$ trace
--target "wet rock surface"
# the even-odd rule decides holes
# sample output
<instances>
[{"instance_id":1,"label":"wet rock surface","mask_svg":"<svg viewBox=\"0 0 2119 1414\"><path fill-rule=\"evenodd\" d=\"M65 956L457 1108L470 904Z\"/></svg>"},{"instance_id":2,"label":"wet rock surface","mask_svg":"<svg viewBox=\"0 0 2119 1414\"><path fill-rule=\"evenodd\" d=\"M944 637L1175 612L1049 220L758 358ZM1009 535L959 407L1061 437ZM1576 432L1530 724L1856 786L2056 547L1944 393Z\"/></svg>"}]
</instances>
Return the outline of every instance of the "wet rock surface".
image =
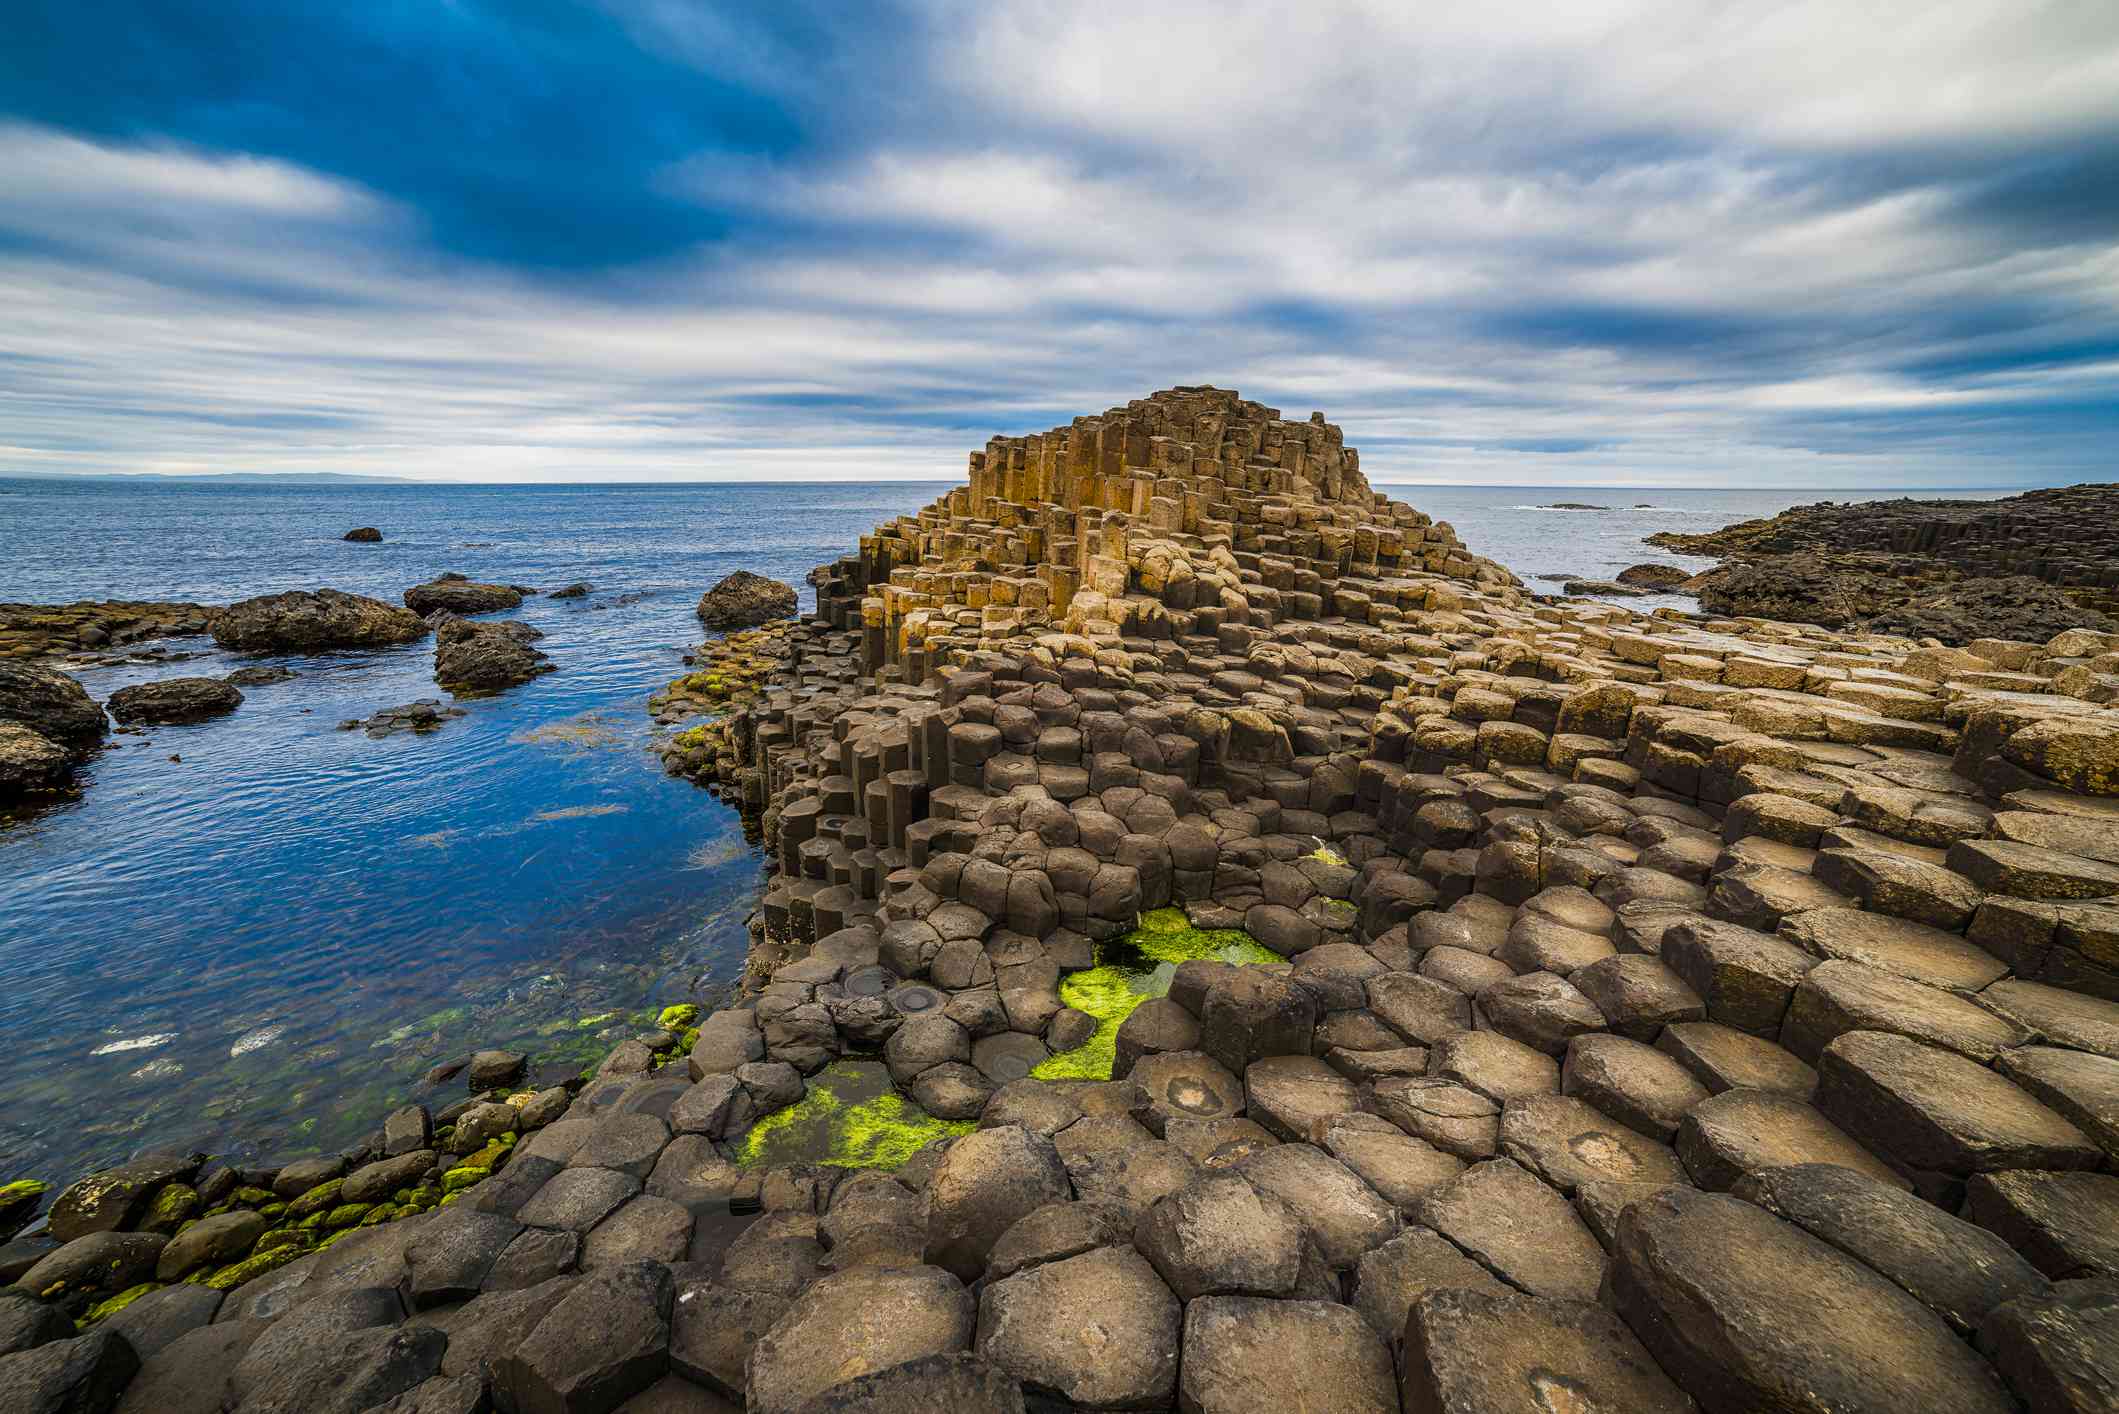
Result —
<instances>
[{"instance_id":1,"label":"wet rock surface","mask_svg":"<svg viewBox=\"0 0 2119 1414\"><path fill-rule=\"evenodd\" d=\"M1180 389L975 454L968 483L817 572L818 613L730 639L657 700L657 715L716 714L669 759L753 812L769 867L745 979L719 1011L682 1006L560 1081L514 1051L472 1058L455 1105L392 1115L363 1152L227 1176L189 1155L141 1160L62 1201L3 1326L38 1382L119 1367L107 1341L158 1330L120 1408L276 1407L290 1349L355 1397L395 1409L766 1409L1987 1410L2109 1407L2119 1271L2119 889L2108 826L2119 819L2119 719L2096 685L2116 644L2097 630L1947 649L1872 632L1537 599L1421 514L1371 492L1338 432L1208 389Z\"/></svg>"}]
</instances>

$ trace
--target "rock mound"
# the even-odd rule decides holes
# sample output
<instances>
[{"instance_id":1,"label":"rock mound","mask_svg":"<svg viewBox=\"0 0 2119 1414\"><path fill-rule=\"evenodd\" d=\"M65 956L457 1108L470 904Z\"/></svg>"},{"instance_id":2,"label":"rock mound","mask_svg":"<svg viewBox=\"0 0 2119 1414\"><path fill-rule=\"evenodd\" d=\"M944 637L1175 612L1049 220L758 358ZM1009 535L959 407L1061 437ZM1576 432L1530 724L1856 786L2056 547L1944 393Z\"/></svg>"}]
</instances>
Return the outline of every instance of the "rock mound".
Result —
<instances>
[{"instance_id":1,"label":"rock mound","mask_svg":"<svg viewBox=\"0 0 2119 1414\"><path fill-rule=\"evenodd\" d=\"M473 582L458 574L445 574L429 582L406 590L402 597L407 607L423 616L444 610L458 614L482 614L519 607L523 598L522 590L513 586Z\"/></svg>"},{"instance_id":2,"label":"rock mound","mask_svg":"<svg viewBox=\"0 0 2119 1414\"><path fill-rule=\"evenodd\" d=\"M781 582L744 570L739 570L720 581L702 596L696 611L701 623L710 630L722 631L754 627L795 613L798 601L795 591Z\"/></svg>"},{"instance_id":3,"label":"rock mound","mask_svg":"<svg viewBox=\"0 0 2119 1414\"><path fill-rule=\"evenodd\" d=\"M555 667L546 655L528 645L544 636L539 630L522 623L474 623L453 616L441 622L436 630L435 681L455 695L495 692L523 683Z\"/></svg>"},{"instance_id":4,"label":"rock mound","mask_svg":"<svg viewBox=\"0 0 2119 1414\"><path fill-rule=\"evenodd\" d=\"M212 631L215 642L225 649L258 652L313 652L331 649L391 646L415 641L430 632L427 625L414 613L371 598L330 589L253 597L229 606L214 620Z\"/></svg>"},{"instance_id":5,"label":"rock mound","mask_svg":"<svg viewBox=\"0 0 2119 1414\"><path fill-rule=\"evenodd\" d=\"M109 713L121 723L172 724L193 722L232 711L245 699L236 686L216 678L190 677L138 684L118 690L109 700Z\"/></svg>"},{"instance_id":6,"label":"rock mound","mask_svg":"<svg viewBox=\"0 0 2119 1414\"><path fill-rule=\"evenodd\" d=\"M379 529L374 527L360 527L348 531L342 538L345 542L360 543L380 543L383 537Z\"/></svg>"},{"instance_id":7,"label":"rock mound","mask_svg":"<svg viewBox=\"0 0 2119 1414\"><path fill-rule=\"evenodd\" d=\"M1651 563L1644 563L1628 567L1614 576L1618 583L1647 589L1674 589L1693 577L1690 572L1674 566Z\"/></svg>"},{"instance_id":8,"label":"rock mound","mask_svg":"<svg viewBox=\"0 0 2119 1414\"><path fill-rule=\"evenodd\" d=\"M0 798L58 786L102 741L108 726L103 711L77 682L63 673L0 660Z\"/></svg>"}]
</instances>

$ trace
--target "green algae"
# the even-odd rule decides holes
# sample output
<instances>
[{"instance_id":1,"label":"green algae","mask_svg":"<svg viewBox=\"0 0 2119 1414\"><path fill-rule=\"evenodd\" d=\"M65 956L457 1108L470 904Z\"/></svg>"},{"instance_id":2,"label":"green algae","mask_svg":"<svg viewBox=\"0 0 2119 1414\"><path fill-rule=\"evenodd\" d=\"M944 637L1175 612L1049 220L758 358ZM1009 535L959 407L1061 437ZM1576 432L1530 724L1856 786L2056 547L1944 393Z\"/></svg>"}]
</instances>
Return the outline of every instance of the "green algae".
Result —
<instances>
[{"instance_id":1,"label":"green algae","mask_svg":"<svg viewBox=\"0 0 2119 1414\"><path fill-rule=\"evenodd\" d=\"M451 1196L489 1176L491 1171L488 1167L466 1165L449 1169L443 1174L442 1185L445 1196Z\"/></svg>"},{"instance_id":2,"label":"green algae","mask_svg":"<svg viewBox=\"0 0 2119 1414\"><path fill-rule=\"evenodd\" d=\"M1110 1080L1116 1057L1116 1037L1120 1026L1143 1001L1166 994L1177 966L1186 960L1211 959L1244 966L1284 960L1240 930L1211 930L1192 927L1181 909L1169 908L1143 914L1140 928L1120 939L1098 946L1096 966L1066 975L1058 985L1061 1001L1098 1021L1097 1031L1082 1046L1049 1057L1032 1069L1031 1076L1043 1080Z\"/></svg>"},{"instance_id":3,"label":"green algae","mask_svg":"<svg viewBox=\"0 0 2119 1414\"><path fill-rule=\"evenodd\" d=\"M77 1329L85 1329L124 1309L142 1296L162 1288L166 1284L159 1281L149 1281L134 1286L89 1307L77 1323Z\"/></svg>"},{"instance_id":4,"label":"green algae","mask_svg":"<svg viewBox=\"0 0 2119 1414\"><path fill-rule=\"evenodd\" d=\"M656 1024L659 1028L680 1033L698 1021L701 1013L696 1004L680 1003L663 1008L658 1017Z\"/></svg>"},{"instance_id":5,"label":"green algae","mask_svg":"<svg viewBox=\"0 0 2119 1414\"><path fill-rule=\"evenodd\" d=\"M304 1254L304 1247L290 1244L258 1252L252 1256L214 1271L201 1283L210 1289L226 1291L287 1264Z\"/></svg>"},{"instance_id":6,"label":"green algae","mask_svg":"<svg viewBox=\"0 0 2119 1414\"><path fill-rule=\"evenodd\" d=\"M42 1180L22 1179L0 1185L0 1213L36 1199L49 1190L50 1185Z\"/></svg>"},{"instance_id":7,"label":"green algae","mask_svg":"<svg viewBox=\"0 0 2119 1414\"><path fill-rule=\"evenodd\" d=\"M810 1077L804 1099L760 1120L737 1144L737 1162L746 1167L807 1163L844 1167L895 1170L931 1141L965 1134L977 1127L973 1121L945 1121L931 1116L893 1089L886 1067L871 1061L837 1061Z\"/></svg>"}]
</instances>

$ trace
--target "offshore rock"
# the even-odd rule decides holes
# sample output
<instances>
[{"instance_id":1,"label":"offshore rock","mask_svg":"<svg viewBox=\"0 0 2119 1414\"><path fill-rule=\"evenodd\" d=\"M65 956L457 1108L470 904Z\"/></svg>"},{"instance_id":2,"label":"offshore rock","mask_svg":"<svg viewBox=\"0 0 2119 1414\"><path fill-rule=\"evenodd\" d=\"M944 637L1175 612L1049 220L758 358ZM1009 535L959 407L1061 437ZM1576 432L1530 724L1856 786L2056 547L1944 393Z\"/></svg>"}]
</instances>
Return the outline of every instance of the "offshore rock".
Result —
<instances>
[{"instance_id":1,"label":"offshore rock","mask_svg":"<svg viewBox=\"0 0 2119 1414\"><path fill-rule=\"evenodd\" d=\"M435 681L456 696L496 692L528 681L556 667L545 654L528 645L543 634L525 623L476 623L450 616L436 630Z\"/></svg>"},{"instance_id":2,"label":"offshore rock","mask_svg":"<svg viewBox=\"0 0 2119 1414\"><path fill-rule=\"evenodd\" d=\"M737 570L713 586L700 599L696 612L703 626L710 630L721 631L754 627L794 614L798 603L796 591L781 582L744 570Z\"/></svg>"},{"instance_id":3,"label":"offshore rock","mask_svg":"<svg viewBox=\"0 0 2119 1414\"><path fill-rule=\"evenodd\" d=\"M121 723L174 724L194 722L231 712L245 700L235 685L214 678L175 678L129 686L114 693L108 703L109 714Z\"/></svg>"},{"instance_id":4,"label":"offshore rock","mask_svg":"<svg viewBox=\"0 0 2119 1414\"><path fill-rule=\"evenodd\" d=\"M255 652L316 652L330 649L392 646L416 641L430 631L418 614L367 597L330 589L311 591L293 591L251 598L229 606L214 619L212 631L215 642L226 649Z\"/></svg>"},{"instance_id":5,"label":"offshore rock","mask_svg":"<svg viewBox=\"0 0 2119 1414\"><path fill-rule=\"evenodd\" d=\"M443 575L430 582L407 589L402 596L406 607L423 617L444 610L457 614L475 614L495 612L518 607L524 598L521 590L512 586L472 582L459 575Z\"/></svg>"},{"instance_id":6,"label":"offshore rock","mask_svg":"<svg viewBox=\"0 0 2119 1414\"><path fill-rule=\"evenodd\" d=\"M103 740L108 726L102 710L76 680L64 674L18 662L0 661L0 799L61 785Z\"/></svg>"},{"instance_id":7,"label":"offshore rock","mask_svg":"<svg viewBox=\"0 0 2119 1414\"><path fill-rule=\"evenodd\" d=\"M344 541L354 543L379 543L383 538L381 531L375 527L360 527L348 531L341 537Z\"/></svg>"}]
</instances>

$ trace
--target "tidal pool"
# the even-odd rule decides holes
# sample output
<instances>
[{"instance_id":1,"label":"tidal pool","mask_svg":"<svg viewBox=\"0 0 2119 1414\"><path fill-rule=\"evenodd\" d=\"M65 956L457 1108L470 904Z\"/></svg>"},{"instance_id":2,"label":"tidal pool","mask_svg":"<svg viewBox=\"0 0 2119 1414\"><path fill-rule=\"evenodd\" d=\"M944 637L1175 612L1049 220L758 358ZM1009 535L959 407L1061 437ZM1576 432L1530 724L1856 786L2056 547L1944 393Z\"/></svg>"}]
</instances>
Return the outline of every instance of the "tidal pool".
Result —
<instances>
[{"instance_id":1,"label":"tidal pool","mask_svg":"<svg viewBox=\"0 0 2119 1414\"><path fill-rule=\"evenodd\" d=\"M1178 964L1195 959L1214 959L1240 965L1280 962L1285 960L1240 930L1209 930L1192 927L1181 909L1167 908L1143 914L1140 928L1097 949L1098 966L1067 974L1058 985L1062 1001L1098 1020L1097 1032L1079 1048L1050 1056L1030 1072L1038 1079L1110 1080L1115 1062L1117 1029L1146 1000L1166 994Z\"/></svg>"}]
</instances>

